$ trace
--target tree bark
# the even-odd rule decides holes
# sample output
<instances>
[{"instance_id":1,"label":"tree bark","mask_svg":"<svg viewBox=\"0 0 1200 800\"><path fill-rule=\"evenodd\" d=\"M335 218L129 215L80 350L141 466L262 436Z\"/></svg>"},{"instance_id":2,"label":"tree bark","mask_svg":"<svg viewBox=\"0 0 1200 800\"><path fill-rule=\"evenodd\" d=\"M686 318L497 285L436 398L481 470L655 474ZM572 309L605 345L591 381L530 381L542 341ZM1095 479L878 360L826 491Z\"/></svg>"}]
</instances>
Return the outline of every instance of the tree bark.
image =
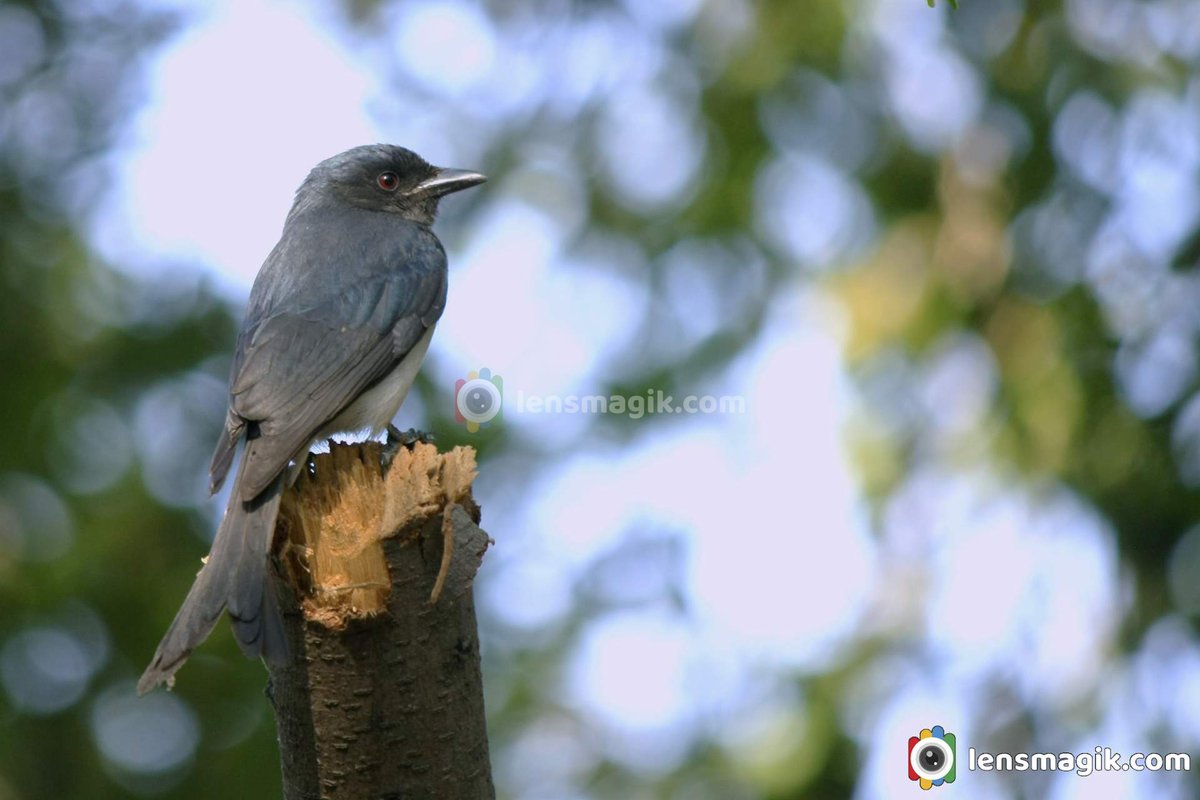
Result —
<instances>
[{"instance_id":1,"label":"tree bark","mask_svg":"<svg viewBox=\"0 0 1200 800\"><path fill-rule=\"evenodd\" d=\"M484 714L479 648L471 584L490 540L477 526L481 514L470 493L475 471L474 450L460 447L442 455L426 443L399 450L389 467L381 467L382 446L374 442L361 445L331 445L331 453L314 456L283 500L275 537L280 569L275 579L293 652L289 664L272 668L269 692L277 719L285 800L328 798L494 798Z\"/></svg>"}]
</instances>

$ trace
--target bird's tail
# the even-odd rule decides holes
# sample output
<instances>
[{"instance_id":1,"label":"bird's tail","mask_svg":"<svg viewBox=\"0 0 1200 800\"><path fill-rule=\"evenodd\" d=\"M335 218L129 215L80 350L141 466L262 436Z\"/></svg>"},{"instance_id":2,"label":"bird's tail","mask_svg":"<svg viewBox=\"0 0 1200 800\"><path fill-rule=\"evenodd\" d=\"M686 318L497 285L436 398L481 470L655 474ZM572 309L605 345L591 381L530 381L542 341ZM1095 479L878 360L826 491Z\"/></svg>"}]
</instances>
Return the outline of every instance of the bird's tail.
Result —
<instances>
[{"instance_id":1,"label":"bird's tail","mask_svg":"<svg viewBox=\"0 0 1200 800\"><path fill-rule=\"evenodd\" d=\"M281 663L287 660L288 647L275 595L267 580L267 565L284 478L278 478L250 503L242 503L240 491L244 469L239 470L225 514L217 532L210 554L138 684L138 691L142 694L171 679L195 647L206 639L224 609L228 608L235 637L244 654L251 658L260 656L273 663Z\"/></svg>"}]
</instances>

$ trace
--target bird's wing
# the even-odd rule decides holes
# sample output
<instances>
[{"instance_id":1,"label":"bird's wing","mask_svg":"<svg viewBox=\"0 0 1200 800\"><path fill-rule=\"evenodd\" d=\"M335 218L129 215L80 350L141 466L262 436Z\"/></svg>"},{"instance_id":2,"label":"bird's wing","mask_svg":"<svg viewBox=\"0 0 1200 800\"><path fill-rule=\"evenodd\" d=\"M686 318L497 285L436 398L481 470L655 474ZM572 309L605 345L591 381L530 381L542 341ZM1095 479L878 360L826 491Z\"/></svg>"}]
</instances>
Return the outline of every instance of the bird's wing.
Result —
<instances>
[{"instance_id":1,"label":"bird's wing","mask_svg":"<svg viewBox=\"0 0 1200 800\"><path fill-rule=\"evenodd\" d=\"M221 484L234 448L245 427L249 439L242 469L249 471L240 482L246 502L259 494L312 439L317 432L372 385L386 376L441 314L446 294L444 255L438 247L435 258L427 251L420 265L387 271L349 286L327 300L301 309L269 313L248 324L240 338L231 381L231 402L226 431L216 453L211 474L214 486Z\"/></svg>"}]
</instances>

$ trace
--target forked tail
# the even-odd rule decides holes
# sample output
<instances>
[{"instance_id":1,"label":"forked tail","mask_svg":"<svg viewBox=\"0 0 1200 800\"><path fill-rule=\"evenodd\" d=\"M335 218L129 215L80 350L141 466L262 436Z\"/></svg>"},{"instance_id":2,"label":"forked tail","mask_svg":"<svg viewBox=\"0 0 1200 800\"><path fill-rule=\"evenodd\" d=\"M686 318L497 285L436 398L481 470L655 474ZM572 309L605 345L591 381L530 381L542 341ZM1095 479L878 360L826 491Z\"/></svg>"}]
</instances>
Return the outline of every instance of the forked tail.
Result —
<instances>
[{"instance_id":1,"label":"forked tail","mask_svg":"<svg viewBox=\"0 0 1200 800\"><path fill-rule=\"evenodd\" d=\"M288 647L276 598L267 581L267 566L283 481L282 475L250 503L242 503L240 493L243 470L239 469L226 511L218 530L209 556L138 683L140 695L171 679L193 650L208 637L224 609L228 608L235 637L244 654L251 658L260 656L273 663L282 663L288 658Z\"/></svg>"}]
</instances>

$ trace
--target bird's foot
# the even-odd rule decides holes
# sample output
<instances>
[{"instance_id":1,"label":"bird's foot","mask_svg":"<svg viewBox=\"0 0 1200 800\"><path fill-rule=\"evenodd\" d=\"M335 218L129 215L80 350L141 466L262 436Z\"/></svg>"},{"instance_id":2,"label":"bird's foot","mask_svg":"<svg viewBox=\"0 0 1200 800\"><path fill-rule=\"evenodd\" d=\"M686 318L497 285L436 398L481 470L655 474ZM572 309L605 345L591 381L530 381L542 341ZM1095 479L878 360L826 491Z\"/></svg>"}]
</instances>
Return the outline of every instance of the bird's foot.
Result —
<instances>
[{"instance_id":1,"label":"bird's foot","mask_svg":"<svg viewBox=\"0 0 1200 800\"><path fill-rule=\"evenodd\" d=\"M430 444L434 444L436 440L433 434L431 433L411 428L406 431L401 431L393 425L389 424L387 436L388 444L398 444L412 449L416 443Z\"/></svg>"},{"instance_id":2,"label":"bird's foot","mask_svg":"<svg viewBox=\"0 0 1200 800\"><path fill-rule=\"evenodd\" d=\"M418 443L427 444L435 444L435 438L433 434L412 428L401 432L396 426L389 424L387 430L387 436L383 451L382 462L385 469L389 467L402 446L412 451Z\"/></svg>"}]
</instances>

